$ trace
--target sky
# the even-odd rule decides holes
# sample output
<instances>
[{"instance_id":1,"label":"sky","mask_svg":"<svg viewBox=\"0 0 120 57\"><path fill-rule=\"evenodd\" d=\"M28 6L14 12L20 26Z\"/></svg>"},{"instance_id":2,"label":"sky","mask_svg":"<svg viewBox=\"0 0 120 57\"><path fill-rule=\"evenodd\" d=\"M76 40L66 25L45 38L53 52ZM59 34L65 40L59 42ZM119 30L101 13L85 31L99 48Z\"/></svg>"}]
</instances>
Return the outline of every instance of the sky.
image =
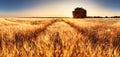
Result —
<instances>
[{"instance_id":1,"label":"sky","mask_svg":"<svg viewBox=\"0 0 120 57\"><path fill-rule=\"evenodd\" d=\"M0 0L0 16L5 17L3 16L12 17L10 16L15 17L71 17L72 15L72 11L77 7L81 7L87 10L87 15L90 16L120 16L120 0Z\"/></svg>"}]
</instances>

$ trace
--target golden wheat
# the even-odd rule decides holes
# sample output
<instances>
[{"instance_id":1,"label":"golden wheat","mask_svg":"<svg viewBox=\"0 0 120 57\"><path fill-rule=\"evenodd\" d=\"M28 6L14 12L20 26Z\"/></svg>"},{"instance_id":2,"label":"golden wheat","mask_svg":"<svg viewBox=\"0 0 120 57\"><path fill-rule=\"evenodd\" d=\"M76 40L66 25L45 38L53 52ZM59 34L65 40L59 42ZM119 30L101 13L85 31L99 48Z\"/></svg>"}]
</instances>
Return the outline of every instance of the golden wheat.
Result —
<instances>
[{"instance_id":1,"label":"golden wheat","mask_svg":"<svg viewBox=\"0 0 120 57\"><path fill-rule=\"evenodd\" d=\"M0 18L0 57L120 57L120 20L118 19L93 19L81 19L63 18Z\"/></svg>"}]
</instances>

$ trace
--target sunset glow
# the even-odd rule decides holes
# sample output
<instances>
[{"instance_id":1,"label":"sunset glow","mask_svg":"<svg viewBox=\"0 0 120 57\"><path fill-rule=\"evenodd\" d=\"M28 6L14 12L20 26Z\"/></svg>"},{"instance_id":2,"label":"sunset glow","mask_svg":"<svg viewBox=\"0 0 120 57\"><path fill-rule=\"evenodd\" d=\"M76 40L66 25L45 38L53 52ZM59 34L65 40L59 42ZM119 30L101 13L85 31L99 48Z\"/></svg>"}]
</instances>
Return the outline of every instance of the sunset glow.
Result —
<instances>
[{"instance_id":1,"label":"sunset glow","mask_svg":"<svg viewBox=\"0 0 120 57\"><path fill-rule=\"evenodd\" d=\"M118 16L120 15L120 11L117 9L120 9L120 7L117 7L120 5L119 2L118 4L119 0L113 0L115 1L109 0L104 0L106 1L102 0L101 1L91 0L73 0L75 1L67 0L62 0L58 1L58 0L57 1L53 0L49 1L48 0L42 1L44 0L35 1L37 0L33 1L27 0L23 0L7 1L2 1L4 0L0 1L0 16L7 16L22 17L20 16L25 17L34 17L32 16L39 17L72 17L72 11L77 7L82 7L86 9L87 11L87 15L90 16L116 16L114 15Z\"/></svg>"}]
</instances>

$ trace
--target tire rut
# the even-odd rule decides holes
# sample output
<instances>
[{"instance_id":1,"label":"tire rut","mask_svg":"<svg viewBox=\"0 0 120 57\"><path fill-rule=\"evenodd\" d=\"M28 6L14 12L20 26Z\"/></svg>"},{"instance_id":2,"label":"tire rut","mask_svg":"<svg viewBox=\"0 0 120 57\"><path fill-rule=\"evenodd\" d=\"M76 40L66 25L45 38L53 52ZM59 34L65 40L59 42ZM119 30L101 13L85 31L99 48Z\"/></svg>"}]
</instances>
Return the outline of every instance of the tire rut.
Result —
<instances>
[{"instance_id":1,"label":"tire rut","mask_svg":"<svg viewBox=\"0 0 120 57\"><path fill-rule=\"evenodd\" d=\"M35 38L37 38L42 31L46 30L46 28L50 26L55 23L56 23L56 20L52 20L50 23L46 24L42 27L41 26L38 28L34 30L29 32L25 32L24 34L21 32L16 33L15 35L15 39L21 40L19 39L23 40L27 40Z\"/></svg>"},{"instance_id":2,"label":"tire rut","mask_svg":"<svg viewBox=\"0 0 120 57\"><path fill-rule=\"evenodd\" d=\"M58 21L53 24L47 27L44 31L40 33L38 37L36 43L37 41L37 45L43 47L41 46L45 47L40 50L47 50L47 52L50 51L48 52L54 54L53 55L53 57L66 57L66 55L61 55L67 52L65 51L65 50L69 51L67 53L70 55L69 52L73 50L73 48L76 43L77 39L77 34L78 36L76 29L75 31L74 27L72 27L68 24L66 23L62 20L56 20ZM48 56L52 57L52 55L51 54Z\"/></svg>"},{"instance_id":3,"label":"tire rut","mask_svg":"<svg viewBox=\"0 0 120 57\"><path fill-rule=\"evenodd\" d=\"M79 27L76 25L75 25L71 22L63 20L63 22L64 22L74 28L77 32L77 33L81 33L82 35L86 35L85 34L87 30L84 28Z\"/></svg>"}]
</instances>

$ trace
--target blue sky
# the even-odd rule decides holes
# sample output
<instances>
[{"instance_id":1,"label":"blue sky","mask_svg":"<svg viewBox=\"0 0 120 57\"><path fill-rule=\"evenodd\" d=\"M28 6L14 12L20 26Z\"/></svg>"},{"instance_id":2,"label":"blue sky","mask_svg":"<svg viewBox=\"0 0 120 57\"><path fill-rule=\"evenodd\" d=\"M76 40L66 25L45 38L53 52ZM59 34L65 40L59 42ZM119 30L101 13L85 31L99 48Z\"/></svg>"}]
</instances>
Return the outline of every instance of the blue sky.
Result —
<instances>
[{"instance_id":1,"label":"blue sky","mask_svg":"<svg viewBox=\"0 0 120 57\"><path fill-rule=\"evenodd\" d=\"M104 7L107 8L115 10L120 10L120 0L95 0L95 2L99 4L99 5Z\"/></svg>"},{"instance_id":2,"label":"blue sky","mask_svg":"<svg viewBox=\"0 0 120 57\"><path fill-rule=\"evenodd\" d=\"M35 16L39 17L37 16L46 17L68 17L72 15L71 13L74 9L74 8L78 7L82 7L86 9L88 12L88 16L109 16L120 15L120 0L0 0L0 16L24 16L22 17L26 16L24 17L29 16L33 16L37 17Z\"/></svg>"}]
</instances>

